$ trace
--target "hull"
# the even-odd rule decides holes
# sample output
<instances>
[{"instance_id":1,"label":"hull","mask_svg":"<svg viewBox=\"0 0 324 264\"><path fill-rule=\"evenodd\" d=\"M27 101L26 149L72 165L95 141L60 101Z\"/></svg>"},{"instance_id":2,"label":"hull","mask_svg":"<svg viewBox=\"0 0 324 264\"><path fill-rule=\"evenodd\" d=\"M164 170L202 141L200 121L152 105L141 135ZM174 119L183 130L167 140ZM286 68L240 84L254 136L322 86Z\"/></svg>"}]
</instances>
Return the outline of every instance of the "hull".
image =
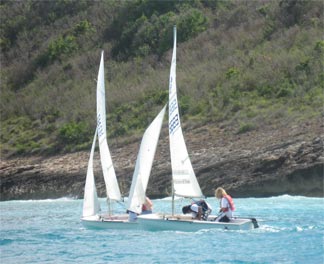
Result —
<instances>
[{"instance_id":1,"label":"hull","mask_svg":"<svg viewBox=\"0 0 324 264\"><path fill-rule=\"evenodd\" d=\"M254 224L252 219L238 218L232 220L228 223L215 222L210 220L210 221L193 220L189 218L182 215L176 216L171 216L156 214L151 214L149 215L142 215L138 217L138 222L142 229L152 231L169 230L178 231L193 232L204 229L212 229L235 230L250 230L256 228L255 224ZM213 219L217 216L213 217L209 217L209 219Z\"/></svg>"},{"instance_id":2,"label":"hull","mask_svg":"<svg viewBox=\"0 0 324 264\"><path fill-rule=\"evenodd\" d=\"M85 217L81 218L81 221L83 225L87 228L94 229L111 229L120 230L139 229L140 225L136 222L129 222L128 219L128 215L115 215L113 216L105 216Z\"/></svg>"}]
</instances>

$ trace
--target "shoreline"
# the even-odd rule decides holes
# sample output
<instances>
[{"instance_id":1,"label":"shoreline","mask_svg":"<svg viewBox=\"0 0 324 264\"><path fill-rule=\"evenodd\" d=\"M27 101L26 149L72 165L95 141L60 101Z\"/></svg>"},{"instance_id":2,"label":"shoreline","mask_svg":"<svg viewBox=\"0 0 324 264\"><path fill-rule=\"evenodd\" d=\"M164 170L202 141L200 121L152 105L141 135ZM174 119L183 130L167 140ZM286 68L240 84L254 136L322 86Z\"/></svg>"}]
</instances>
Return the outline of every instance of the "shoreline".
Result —
<instances>
[{"instance_id":1,"label":"shoreline","mask_svg":"<svg viewBox=\"0 0 324 264\"><path fill-rule=\"evenodd\" d=\"M74 197L59 197L61 198L56 198L38 199L14 200L16 199L10 200L0 200L0 203L5 202L49 202L60 201L64 202L75 201L79 200L82 201L83 197L78 198ZM235 201L237 199L258 199L277 198L294 198L315 199L324 199L324 196L320 197L314 196L291 195L287 194L284 194L275 196L259 197L234 197ZM153 198L149 197L153 200L164 200L167 198L172 198L169 196L167 197ZM210 196L206 197L205 196L205 200L215 199L214 197ZM98 197L99 200L104 200L107 198L103 197Z\"/></svg>"},{"instance_id":2,"label":"shoreline","mask_svg":"<svg viewBox=\"0 0 324 264\"><path fill-rule=\"evenodd\" d=\"M323 190L323 167L324 163L323 148L324 138L321 118L299 124L292 124L285 126L271 126L241 134L230 134L227 129L218 127L213 124L196 127L185 126L184 132L189 154L200 186L205 196L213 196L215 187L223 186L233 197L241 198L250 197L269 197L287 194L309 197L324 197ZM89 154L86 150L78 152L46 157L40 156L18 157L7 159L2 159L0 163L0 200L51 199L56 199L60 197L71 197L82 198ZM153 199L159 197L168 197L171 193L171 169L169 153L169 145L166 124L164 124L157 149L147 191L147 195ZM120 143L111 144L110 148L122 196L127 196L134 168L140 140L126 144ZM98 152L96 152L94 159L94 165L96 184L99 196L105 197L105 189Z\"/></svg>"}]
</instances>

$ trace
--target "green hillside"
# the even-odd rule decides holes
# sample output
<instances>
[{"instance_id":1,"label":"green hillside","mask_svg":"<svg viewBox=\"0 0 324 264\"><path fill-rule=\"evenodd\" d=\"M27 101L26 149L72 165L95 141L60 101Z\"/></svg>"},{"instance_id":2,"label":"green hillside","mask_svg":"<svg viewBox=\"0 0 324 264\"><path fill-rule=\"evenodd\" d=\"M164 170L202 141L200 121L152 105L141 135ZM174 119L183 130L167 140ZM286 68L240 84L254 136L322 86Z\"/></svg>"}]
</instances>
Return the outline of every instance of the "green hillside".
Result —
<instances>
[{"instance_id":1,"label":"green hillside","mask_svg":"<svg viewBox=\"0 0 324 264\"><path fill-rule=\"evenodd\" d=\"M243 133L279 123L303 122L323 116L324 56L323 25L323 1L301 1L293 0L271 1L225 1L221 0L161 1L138 0L134 1L73 1L67 0L45 1L1 1L0 9L1 29L1 151L2 155L45 154L75 151L89 148L96 124L96 81L101 49L105 51L105 63L108 137L127 140L140 134L167 101L168 83L171 54L173 25L177 25L178 33L177 68L177 81L182 118L184 125L220 124L233 133Z\"/></svg>"}]
</instances>

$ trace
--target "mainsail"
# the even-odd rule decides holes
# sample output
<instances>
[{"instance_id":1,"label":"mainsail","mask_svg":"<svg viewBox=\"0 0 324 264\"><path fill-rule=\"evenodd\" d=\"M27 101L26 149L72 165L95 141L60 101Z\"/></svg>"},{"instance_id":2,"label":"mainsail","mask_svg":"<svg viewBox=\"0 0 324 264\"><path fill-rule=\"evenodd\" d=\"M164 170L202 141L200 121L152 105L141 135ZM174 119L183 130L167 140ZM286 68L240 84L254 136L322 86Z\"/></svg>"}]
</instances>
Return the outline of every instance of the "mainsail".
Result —
<instances>
[{"instance_id":1,"label":"mainsail","mask_svg":"<svg viewBox=\"0 0 324 264\"><path fill-rule=\"evenodd\" d=\"M100 207L97 195L93 170L93 160L94 152L97 136L97 128L96 130L93 141L89 159L88 164L86 180L84 194L83 213L83 217L87 217L96 215L100 212Z\"/></svg>"},{"instance_id":2,"label":"mainsail","mask_svg":"<svg viewBox=\"0 0 324 264\"><path fill-rule=\"evenodd\" d=\"M121 200L121 196L116 176L111 157L107 142L106 133L106 120L105 97L105 92L104 69L104 54L102 50L100 65L98 74L97 85L97 124L98 136L99 142L100 156L102 167L106 188L108 200L114 200L118 201Z\"/></svg>"},{"instance_id":3,"label":"mainsail","mask_svg":"<svg viewBox=\"0 0 324 264\"><path fill-rule=\"evenodd\" d=\"M131 211L140 214L142 205L145 200L145 194L150 174L157 145L161 129L166 108L166 105L164 107L146 130L144 134L141 142L140 149L138 154L130 190L127 208Z\"/></svg>"},{"instance_id":4,"label":"mainsail","mask_svg":"<svg viewBox=\"0 0 324 264\"><path fill-rule=\"evenodd\" d=\"M202 193L194 172L192 166L185 143L181 127L180 120L177 97L176 78L176 27L174 27L174 43L171 66L170 72L169 89L169 134L170 148L172 169L173 187L174 195L178 196L187 197L203 197Z\"/></svg>"}]
</instances>

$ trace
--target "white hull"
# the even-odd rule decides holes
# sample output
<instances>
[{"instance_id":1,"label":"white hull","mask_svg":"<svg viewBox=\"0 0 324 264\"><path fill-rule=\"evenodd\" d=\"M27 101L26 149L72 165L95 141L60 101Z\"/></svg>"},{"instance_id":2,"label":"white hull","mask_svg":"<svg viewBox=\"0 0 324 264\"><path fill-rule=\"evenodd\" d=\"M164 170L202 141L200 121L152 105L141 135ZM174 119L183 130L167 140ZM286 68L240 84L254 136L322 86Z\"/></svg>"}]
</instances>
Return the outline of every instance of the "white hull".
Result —
<instances>
[{"instance_id":1,"label":"white hull","mask_svg":"<svg viewBox=\"0 0 324 264\"><path fill-rule=\"evenodd\" d=\"M255 228L252 219L238 218L232 220L228 223L224 223L211 221L207 221L193 220L183 215L176 215L176 216L156 214L151 214L149 215L143 215L139 216L137 220L141 227L143 229L151 231L169 230L178 231L193 232L204 229L213 229L238 230L250 230ZM215 219L216 216L210 216L209 219Z\"/></svg>"},{"instance_id":2,"label":"white hull","mask_svg":"<svg viewBox=\"0 0 324 264\"><path fill-rule=\"evenodd\" d=\"M103 216L89 217L85 217L81 218L81 221L83 225L87 228L102 229L113 229L120 230L139 229L140 225L136 222L129 222L128 219L128 215L114 215L112 216Z\"/></svg>"}]
</instances>

